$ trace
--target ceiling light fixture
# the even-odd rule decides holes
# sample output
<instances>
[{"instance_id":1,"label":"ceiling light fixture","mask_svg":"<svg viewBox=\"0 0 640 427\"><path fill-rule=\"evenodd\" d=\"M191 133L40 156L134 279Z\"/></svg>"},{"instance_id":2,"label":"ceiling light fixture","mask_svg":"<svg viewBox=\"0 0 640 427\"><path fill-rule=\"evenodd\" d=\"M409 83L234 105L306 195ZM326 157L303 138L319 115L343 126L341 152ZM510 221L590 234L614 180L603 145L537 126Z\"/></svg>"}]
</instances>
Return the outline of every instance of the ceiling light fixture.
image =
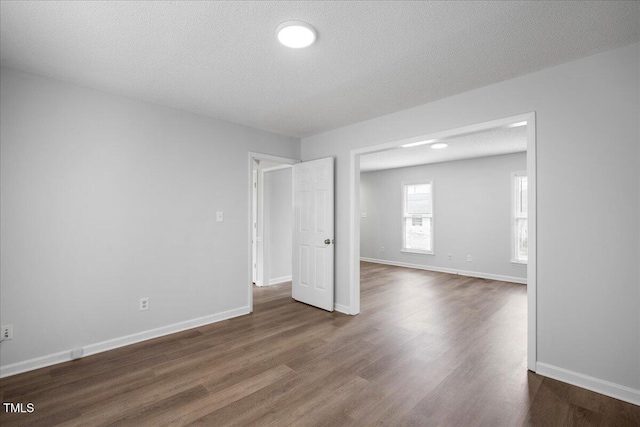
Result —
<instances>
[{"instance_id":1,"label":"ceiling light fixture","mask_svg":"<svg viewBox=\"0 0 640 427\"><path fill-rule=\"evenodd\" d=\"M419 141L417 142L409 143L401 145L402 148L406 148L413 147L421 145L433 143L433 142L437 141L434 139L431 140Z\"/></svg>"},{"instance_id":2,"label":"ceiling light fixture","mask_svg":"<svg viewBox=\"0 0 640 427\"><path fill-rule=\"evenodd\" d=\"M525 126L527 125L527 121L522 121L520 122L514 123L507 126L509 128L514 128L518 127Z\"/></svg>"},{"instance_id":3,"label":"ceiling light fixture","mask_svg":"<svg viewBox=\"0 0 640 427\"><path fill-rule=\"evenodd\" d=\"M445 143L437 143L432 145L431 144L431 148L436 149L440 149L445 148L449 145Z\"/></svg>"},{"instance_id":4,"label":"ceiling light fixture","mask_svg":"<svg viewBox=\"0 0 640 427\"><path fill-rule=\"evenodd\" d=\"M316 30L309 24L302 21L286 21L279 25L276 30L278 40L284 45L291 48L302 48L310 46L316 39Z\"/></svg>"}]
</instances>

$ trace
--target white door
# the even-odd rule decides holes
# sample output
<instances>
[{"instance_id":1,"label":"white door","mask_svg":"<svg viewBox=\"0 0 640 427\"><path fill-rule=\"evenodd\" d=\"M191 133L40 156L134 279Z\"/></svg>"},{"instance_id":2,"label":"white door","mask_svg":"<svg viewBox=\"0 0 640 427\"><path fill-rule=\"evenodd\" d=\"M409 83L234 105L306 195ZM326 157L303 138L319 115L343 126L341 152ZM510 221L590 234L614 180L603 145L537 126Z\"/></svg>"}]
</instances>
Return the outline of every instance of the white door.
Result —
<instances>
[{"instance_id":1,"label":"white door","mask_svg":"<svg viewBox=\"0 0 640 427\"><path fill-rule=\"evenodd\" d=\"M293 298L298 301L330 311L334 311L334 158L326 158L297 164L293 166L294 216L292 294Z\"/></svg>"}]
</instances>

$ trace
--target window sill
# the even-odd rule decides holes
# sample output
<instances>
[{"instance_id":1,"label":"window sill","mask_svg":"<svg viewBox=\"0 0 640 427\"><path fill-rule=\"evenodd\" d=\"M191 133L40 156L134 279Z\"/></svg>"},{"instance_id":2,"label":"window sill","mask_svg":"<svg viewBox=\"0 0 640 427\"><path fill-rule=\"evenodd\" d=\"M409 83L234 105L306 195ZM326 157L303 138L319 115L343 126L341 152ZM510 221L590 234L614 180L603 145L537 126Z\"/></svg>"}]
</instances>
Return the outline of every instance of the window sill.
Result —
<instances>
[{"instance_id":1,"label":"window sill","mask_svg":"<svg viewBox=\"0 0 640 427\"><path fill-rule=\"evenodd\" d=\"M434 255L436 254L432 251L424 251L412 249L403 249L399 252L406 253L416 254L429 255Z\"/></svg>"},{"instance_id":2,"label":"window sill","mask_svg":"<svg viewBox=\"0 0 640 427\"><path fill-rule=\"evenodd\" d=\"M511 260L511 263L514 264L521 265L525 265L525 267L528 263L528 261Z\"/></svg>"}]
</instances>

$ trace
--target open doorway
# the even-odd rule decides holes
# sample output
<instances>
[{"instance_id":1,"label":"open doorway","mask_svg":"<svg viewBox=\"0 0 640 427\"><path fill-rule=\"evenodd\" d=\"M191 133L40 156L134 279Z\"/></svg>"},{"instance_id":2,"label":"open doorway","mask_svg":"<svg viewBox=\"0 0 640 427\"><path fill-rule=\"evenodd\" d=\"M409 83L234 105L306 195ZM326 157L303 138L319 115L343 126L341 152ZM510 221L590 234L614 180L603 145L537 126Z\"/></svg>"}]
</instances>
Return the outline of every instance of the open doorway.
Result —
<instances>
[{"instance_id":1,"label":"open doorway","mask_svg":"<svg viewBox=\"0 0 640 427\"><path fill-rule=\"evenodd\" d=\"M291 297L299 302L328 311L334 311L334 158L330 157L303 162L297 160L256 153L249 153L248 176L249 219L248 230L249 308L253 311L253 289L281 283L290 283ZM288 258L286 252L279 253L291 244ZM293 217L289 225L281 217ZM285 170L289 173L278 173Z\"/></svg>"},{"instance_id":2,"label":"open doorway","mask_svg":"<svg viewBox=\"0 0 640 427\"><path fill-rule=\"evenodd\" d=\"M535 115L532 113L351 151L351 216L352 226L351 297L350 314L360 313L360 260L389 265L423 269L442 273L509 282L525 283L522 318L526 325L526 347L527 368L535 371L536 349L536 319L535 296L536 289L535 144ZM505 136L517 134L520 141L513 144L494 143L501 133ZM498 216L477 210L477 206L488 206L493 210L503 210ZM369 276L388 272L369 268L364 274ZM500 190L487 188L491 180L499 181ZM471 168L471 157L494 159L481 161ZM366 171L383 170L385 165L394 172L375 174ZM457 168L444 167L445 162L457 162ZM361 180L361 165L370 176ZM498 218L499 224L484 224L491 218ZM483 199L496 203L476 204ZM432 164L428 171L421 164ZM407 169L404 174L398 171L403 168ZM524 204L523 195L528 199Z\"/></svg>"},{"instance_id":3,"label":"open doorway","mask_svg":"<svg viewBox=\"0 0 640 427\"><path fill-rule=\"evenodd\" d=\"M249 231L250 257L249 261L250 271L249 299L251 309L253 306L253 288L285 284L291 281L292 267L292 234L293 230L292 205L292 167L298 160L257 153L249 153L250 178L249 193L250 200Z\"/></svg>"},{"instance_id":4,"label":"open doorway","mask_svg":"<svg viewBox=\"0 0 640 427\"><path fill-rule=\"evenodd\" d=\"M361 260L515 283L526 284L527 242L527 166L526 158L527 140L526 123L516 124L417 145L364 155L360 158L360 207L361 211L360 248Z\"/></svg>"},{"instance_id":5,"label":"open doorway","mask_svg":"<svg viewBox=\"0 0 640 427\"><path fill-rule=\"evenodd\" d=\"M292 269L292 215L291 184L292 174L291 165L256 161L256 168L253 172L253 203L252 210L253 214L252 223L253 227L252 250L254 257L252 280L253 284L260 287L273 285L291 281Z\"/></svg>"}]
</instances>

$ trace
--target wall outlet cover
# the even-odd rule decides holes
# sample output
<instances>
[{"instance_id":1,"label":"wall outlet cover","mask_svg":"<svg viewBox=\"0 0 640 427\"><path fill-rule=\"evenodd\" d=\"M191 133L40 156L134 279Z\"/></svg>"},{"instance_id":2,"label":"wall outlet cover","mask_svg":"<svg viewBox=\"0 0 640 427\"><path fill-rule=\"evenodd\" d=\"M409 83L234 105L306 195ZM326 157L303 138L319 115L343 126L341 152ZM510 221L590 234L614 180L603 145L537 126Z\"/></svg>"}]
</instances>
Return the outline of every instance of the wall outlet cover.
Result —
<instances>
[{"instance_id":1,"label":"wall outlet cover","mask_svg":"<svg viewBox=\"0 0 640 427\"><path fill-rule=\"evenodd\" d=\"M13 325L2 325L0 329L0 341L12 340L13 338Z\"/></svg>"},{"instance_id":2,"label":"wall outlet cover","mask_svg":"<svg viewBox=\"0 0 640 427\"><path fill-rule=\"evenodd\" d=\"M74 360L79 359L81 358L83 354L83 350L81 347L77 347L77 348L72 349L71 354L71 359Z\"/></svg>"}]
</instances>

